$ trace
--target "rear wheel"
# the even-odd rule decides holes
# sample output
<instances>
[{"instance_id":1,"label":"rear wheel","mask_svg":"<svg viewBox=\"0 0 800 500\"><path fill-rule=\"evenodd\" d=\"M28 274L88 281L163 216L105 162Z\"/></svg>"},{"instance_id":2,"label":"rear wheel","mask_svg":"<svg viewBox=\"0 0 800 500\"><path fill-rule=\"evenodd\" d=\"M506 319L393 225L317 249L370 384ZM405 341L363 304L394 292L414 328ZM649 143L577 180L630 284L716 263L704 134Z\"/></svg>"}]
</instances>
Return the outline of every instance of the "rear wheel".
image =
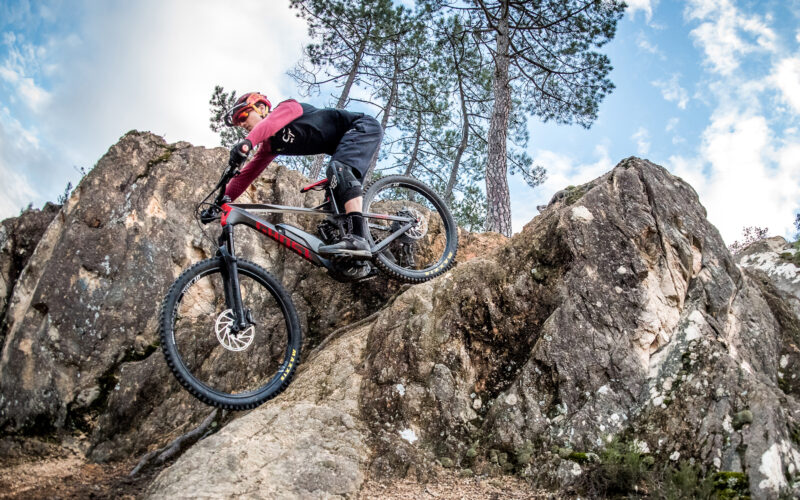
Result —
<instances>
[{"instance_id":1,"label":"rear wheel","mask_svg":"<svg viewBox=\"0 0 800 500\"><path fill-rule=\"evenodd\" d=\"M380 269L396 279L411 283L423 282L442 274L454 265L458 241L457 227L449 210L444 202L434 191L418 180L410 177L395 175L381 178L373 182L365 189L363 209L369 227L368 238L371 245L379 245L409 222L413 225L390 243L374 257L374 261Z\"/></svg>"},{"instance_id":2,"label":"rear wheel","mask_svg":"<svg viewBox=\"0 0 800 500\"><path fill-rule=\"evenodd\" d=\"M236 317L225 301L222 257L201 261L185 271L171 287L163 303L161 319L161 344L168 365L181 384L193 395L205 403L222 408L240 410L253 408L277 395L287 387L300 361L301 332L296 312L287 292L270 274L255 264L242 260L237 261L243 306L249 325L244 331L236 332L231 329Z\"/></svg>"}]
</instances>

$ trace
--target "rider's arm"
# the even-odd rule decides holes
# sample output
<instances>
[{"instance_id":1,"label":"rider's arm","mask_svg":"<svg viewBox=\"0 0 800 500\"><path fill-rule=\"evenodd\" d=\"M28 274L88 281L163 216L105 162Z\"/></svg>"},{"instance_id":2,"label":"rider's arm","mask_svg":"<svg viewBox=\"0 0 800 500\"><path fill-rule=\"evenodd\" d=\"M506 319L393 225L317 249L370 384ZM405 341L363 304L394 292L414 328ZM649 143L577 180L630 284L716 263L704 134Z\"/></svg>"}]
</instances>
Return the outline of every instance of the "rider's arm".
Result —
<instances>
[{"instance_id":1,"label":"rider's arm","mask_svg":"<svg viewBox=\"0 0 800 500\"><path fill-rule=\"evenodd\" d=\"M302 106L296 100L288 100L281 103L263 120L256 125L246 138L254 145L260 145L255 157L242 169L240 173L229 182L225 194L234 200L256 179L277 155L271 152L268 139L291 122L303 114Z\"/></svg>"},{"instance_id":2,"label":"rider's arm","mask_svg":"<svg viewBox=\"0 0 800 500\"><path fill-rule=\"evenodd\" d=\"M232 201L239 197L246 189L263 171L272 161L277 155L269 151L268 142L261 146L252 160L241 170L239 174L228 183L225 193Z\"/></svg>"}]
</instances>

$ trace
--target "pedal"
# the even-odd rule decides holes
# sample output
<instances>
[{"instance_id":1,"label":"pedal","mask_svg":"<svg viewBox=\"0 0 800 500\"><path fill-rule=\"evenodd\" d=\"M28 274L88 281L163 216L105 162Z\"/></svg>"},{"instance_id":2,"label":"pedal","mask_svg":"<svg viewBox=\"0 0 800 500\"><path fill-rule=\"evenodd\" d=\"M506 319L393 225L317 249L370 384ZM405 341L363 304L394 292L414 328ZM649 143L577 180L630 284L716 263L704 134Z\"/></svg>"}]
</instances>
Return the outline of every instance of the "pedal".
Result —
<instances>
[{"instance_id":1,"label":"pedal","mask_svg":"<svg viewBox=\"0 0 800 500\"><path fill-rule=\"evenodd\" d=\"M336 253L334 254L322 255L336 262L349 261L368 261L372 259L372 253L368 256L349 253L343 253Z\"/></svg>"}]
</instances>

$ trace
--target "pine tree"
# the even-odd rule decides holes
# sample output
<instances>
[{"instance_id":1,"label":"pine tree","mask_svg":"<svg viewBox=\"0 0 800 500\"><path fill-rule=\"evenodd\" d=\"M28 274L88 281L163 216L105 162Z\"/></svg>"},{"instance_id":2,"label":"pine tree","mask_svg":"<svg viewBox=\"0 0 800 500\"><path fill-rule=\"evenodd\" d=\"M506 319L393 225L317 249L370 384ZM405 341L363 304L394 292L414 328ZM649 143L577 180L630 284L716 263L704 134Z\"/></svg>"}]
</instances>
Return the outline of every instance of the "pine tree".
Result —
<instances>
[{"instance_id":1,"label":"pine tree","mask_svg":"<svg viewBox=\"0 0 800 500\"><path fill-rule=\"evenodd\" d=\"M228 127L224 122L224 116L227 110L231 108L235 103L237 99L236 90L228 94L221 85L215 85L211 98L209 102L211 114L210 121L210 129L214 132L220 134L220 144L224 147L230 148L239 141L245 138L246 134L244 130L238 127Z\"/></svg>"},{"instance_id":2,"label":"pine tree","mask_svg":"<svg viewBox=\"0 0 800 500\"><path fill-rule=\"evenodd\" d=\"M592 50L612 39L625 7L624 1L616 0L473 0L467 3L451 0L426 0L427 8L454 10L468 15L474 43L491 56L493 63L492 89L493 101L488 136L488 157L486 169L487 215L486 229L510 235L511 231L510 201L507 177L509 171L507 145L514 112L519 111L537 116L543 120L566 124L577 123L588 128L596 117L600 101L614 88L607 76L611 69L608 57ZM535 182L544 171L535 167L531 169L528 157L519 156L517 170L521 170L526 180ZM517 120L525 120L520 113Z\"/></svg>"},{"instance_id":3,"label":"pine tree","mask_svg":"<svg viewBox=\"0 0 800 500\"><path fill-rule=\"evenodd\" d=\"M387 23L391 23L395 8L391 0L374 0L365 2L354 0L290 0L291 7L298 9L298 15L307 20L309 35L315 41L304 48L306 59L297 64L290 74L307 94L318 93L323 85L334 84L341 88L335 106L342 110L348 103L353 86L358 84L359 78L363 76L365 60L383 42L381 35ZM309 175L313 179L318 177L321 171L324 158L321 154L315 159ZM324 78L319 78L320 73L325 74Z\"/></svg>"}]
</instances>

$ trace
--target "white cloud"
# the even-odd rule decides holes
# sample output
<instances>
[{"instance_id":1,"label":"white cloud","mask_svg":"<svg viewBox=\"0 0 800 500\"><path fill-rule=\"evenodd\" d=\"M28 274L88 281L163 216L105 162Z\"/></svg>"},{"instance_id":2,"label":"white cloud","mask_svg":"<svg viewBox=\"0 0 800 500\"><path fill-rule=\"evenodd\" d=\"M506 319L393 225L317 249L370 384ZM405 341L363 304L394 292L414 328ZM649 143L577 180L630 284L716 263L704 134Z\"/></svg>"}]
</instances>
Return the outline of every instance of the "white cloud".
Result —
<instances>
[{"instance_id":1,"label":"white cloud","mask_svg":"<svg viewBox=\"0 0 800 500\"><path fill-rule=\"evenodd\" d=\"M640 127L631 137L632 140L636 141L638 154L644 156L648 154L651 146L650 139L650 135L648 130L644 127Z\"/></svg>"},{"instance_id":2,"label":"white cloud","mask_svg":"<svg viewBox=\"0 0 800 500\"><path fill-rule=\"evenodd\" d=\"M654 7L658 5L658 0L626 0L628 7L628 12L633 20L637 11L643 11L645 18L648 23L651 21Z\"/></svg>"},{"instance_id":3,"label":"white cloud","mask_svg":"<svg viewBox=\"0 0 800 500\"><path fill-rule=\"evenodd\" d=\"M772 52L776 50L776 34L766 23L765 19L756 15L747 15L740 12L730 0L689 0L684 15L689 20L704 21L690 33L697 44L704 50L706 62L714 71L723 75L731 75L739 66L741 57L747 54L759 52Z\"/></svg>"},{"instance_id":4,"label":"white cloud","mask_svg":"<svg viewBox=\"0 0 800 500\"><path fill-rule=\"evenodd\" d=\"M792 106L797 113L800 113L800 57L793 57L781 60L777 65L772 74L772 80L777 87L781 90L783 98Z\"/></svg>"},{"instance_id":5,"label":"white cloud","mask_svg":"<svg viewBox=\"0 0 800 500\"><path fill-rule=\"evenodd\" d=\"M668 132L672 131L676 128L679 123L679 118L675 117L669 119L665 128L666 131Z\"/></svg>"},{"instance_id":6,"label":"white cloud","mask_svg":"<svg viewBox=\"0 0 800 500\"><path fill-rule=\"evenodd\" d=\"M782 100L800 112L800 58L788 52L769 24L775 21L768 15L761 16L740 11L731 0L691 0L684 13L687 20L701 23L692 32L696 45L703 50L707 69L704 103L714 108L710 121L702 134L702 143L695 158L670 157L669 168L691 182L698 191L702 203L707 207L709 220L717 226L726 241L731 242L741 237L742 228L746 226L769 227L769 233L787 236L794 234L793 215L800 207L800 139L789 125L779 117L784 113L772 97L772 91L779 89ZM753 64L773 66L771 72L752 71Z\"/></svg>"},{"instance_id":7,"label":"white cloud","mask_svg":"<svg viewBox=\"0 0 800 500\"><path fill-rule=\"evenodd\" d=\"M680 109L686 109L689 99L687 91L679 85L680 74L673 74L669 80L657 80L650 83L660 89L665 100L672 102L676 102Z\"/></svg>"},{"instance_id":8,"label":"white cloud","mask_svg":"<svg viewBox=\"0 0 800 500\"><path fill-rule=\"evenodd\" d=\"M783 143L774 136L765 117L760 115L734 112L723 112L715 115L704 133L699 158L671 157L669 163L670 169L693 185L699 194L701 202L707 207L709 220L718 228L726 241L731 242L739 238L743 227L750 226L769 227L771 234L788 234L792 229L792 214L800 205L800 143Z\"/></svg>"},{"instance_id":9,"label":"white cloud","mask_svg":"<svg viewBox=\"0 0 800 500\"><path fill-rule=\"evenodd\" d=\"M33 165L25 175L31 185L37 185L40 197L32 200L37 204L60 194L68 179L75 180L74 166L90 168L108 148L130 129L147 130L166 136L168 141L186 140L197 145L217 147L220 138L209 129L209 98L216 83L236 92L259 90L266 93L274 103L297 96L286 72L300 56L306 35L305 22L284 4L271 6L268 20L262 15L238 15L242 12L262 12L265 4L257 0L247 0L232 7L226 3L182 0L166 2L145 0L138 2L91 3L91 8L79 8L75 5L48 4L48 12L13 12L18 26L39 20L39 16L62 18L64 9L81 13L74 23L75 33L42 30L40 47L23 42L22 37L7 31L1 38L10 47L5 61L0 60L0 89L4 81L14 95L0 99L21 121L27 119L19 106L23 101L32 109L46 113L47 119L39 122L38 137L58 163L50 163L50 178L58 179L57 186L45 189L34 175L42 167L23 157L13 164L3 155L1 167L6 170L21 165ZM8 197L8 185L0 182L0 198ZM38 79L41 75L53 84L46 86Z\"/></svg>"},{"instance_id":10,"label":"white cloud","mask_svg":"<svg viewBox=\"0 0 800 500\"><path fill-rule=\"evenodd\" d=\"M50 101L50 94L35 81L39 68L39 61L46 55L44 48L27 43L23 43L12 33L4 33L3 42L8 48L7 56L0 66L0 78L8 83L12 88L16 95L9 97L17 99L25 104L27 108L37 113L43 111Z\"/></svg>"},{"instance_id":11,"label":"white cloud","mask_svg":"<svg viewBox=\"0 0 800 500\"><path fill-rule=\"evenodd\" d=\"M20 208L40 199L38 190L34 187L35 179L30 179L31 167L40 172L45 165L49 164L49 160L39 147L39 142L35 132L26 129L15 119L11 117L7 108L3 108L0 112L0 176L3 180L2 185L2 196L0 196L0 219L18 215ZM20 169L19 165L26 165L25 170Z\"/></svg>"},{"instance_id":12,"label":"white cloud","mask_svg":"<svg viewBox=\"0 0 800 500\"><path fill-rule=\"evenodd\" d=\"M708 179L703 173L703 162L702 158L687 158L680 156L671 156L664 166L670 170L673 174L678 176L694 188L697 193L703 193L707 190L708 184ZM705 204L704 196L700 195L700 199L701 203Z\"/></svg>"},{"instance_id":13,"label":"white cloud","mask_svg":"<svg viewBox=\"0 0 800 500\"><path fill-rule=\"evenodd\" d=\"M651 54L656 55L662 59L665 59L665 56L661 50L657 46L650 42L644 34L640 32L637 36L637 47L643 51Z\"/></svg>"},{"instance_id":14,"label":"white cloud","mask_svg":"<svg viewBox=\"0 0 800 500\"><path fill-rule=\"evenodd\" d=\"M71 61L61 83L52 89L55 98L66 105L53 120L53 128L62 128L71 123L74 116L82 116L81 128L72 127L63 138L63 142L75 145L75 151L85 151L81 164L93 163L104 150L130 129L148 130L167 136L167 140L186 140L196 144L218 146L218 137L208 129L208 101L215 84L240 92L260 89L276 103L291 96L284 87L286 71L300 55L305 25L288 9L274 8L267 26L262 16L232 16L229 5L210 2L147 2L105 4L105 8L93 9L80 32L81 43L63 51L64 59ZM255 12L264 7L255 0L246 5L237 5L236 11ZM94 78L86 79L85 74L93 74Z\"/></svg>"},{"instance_id":15,"label":"white cloud","mask_svg":"<svg viewBox=\"0 0 800 500\"><path fill-rule=\"evenodd\" d=\"M597 145L594 152L596 161L587 163L582 162L568 155L548 150L537 150L534 156L536 165L541 165L547 169L547 176L544 183L532 190L523 183L510 183L511 197L512 228L514 232L518 232L539 213L536 206L547 204L555 193L571 185L580 185L590 181L606 173L614 167L606 147Z\"/></svg>"}]
</instances>

